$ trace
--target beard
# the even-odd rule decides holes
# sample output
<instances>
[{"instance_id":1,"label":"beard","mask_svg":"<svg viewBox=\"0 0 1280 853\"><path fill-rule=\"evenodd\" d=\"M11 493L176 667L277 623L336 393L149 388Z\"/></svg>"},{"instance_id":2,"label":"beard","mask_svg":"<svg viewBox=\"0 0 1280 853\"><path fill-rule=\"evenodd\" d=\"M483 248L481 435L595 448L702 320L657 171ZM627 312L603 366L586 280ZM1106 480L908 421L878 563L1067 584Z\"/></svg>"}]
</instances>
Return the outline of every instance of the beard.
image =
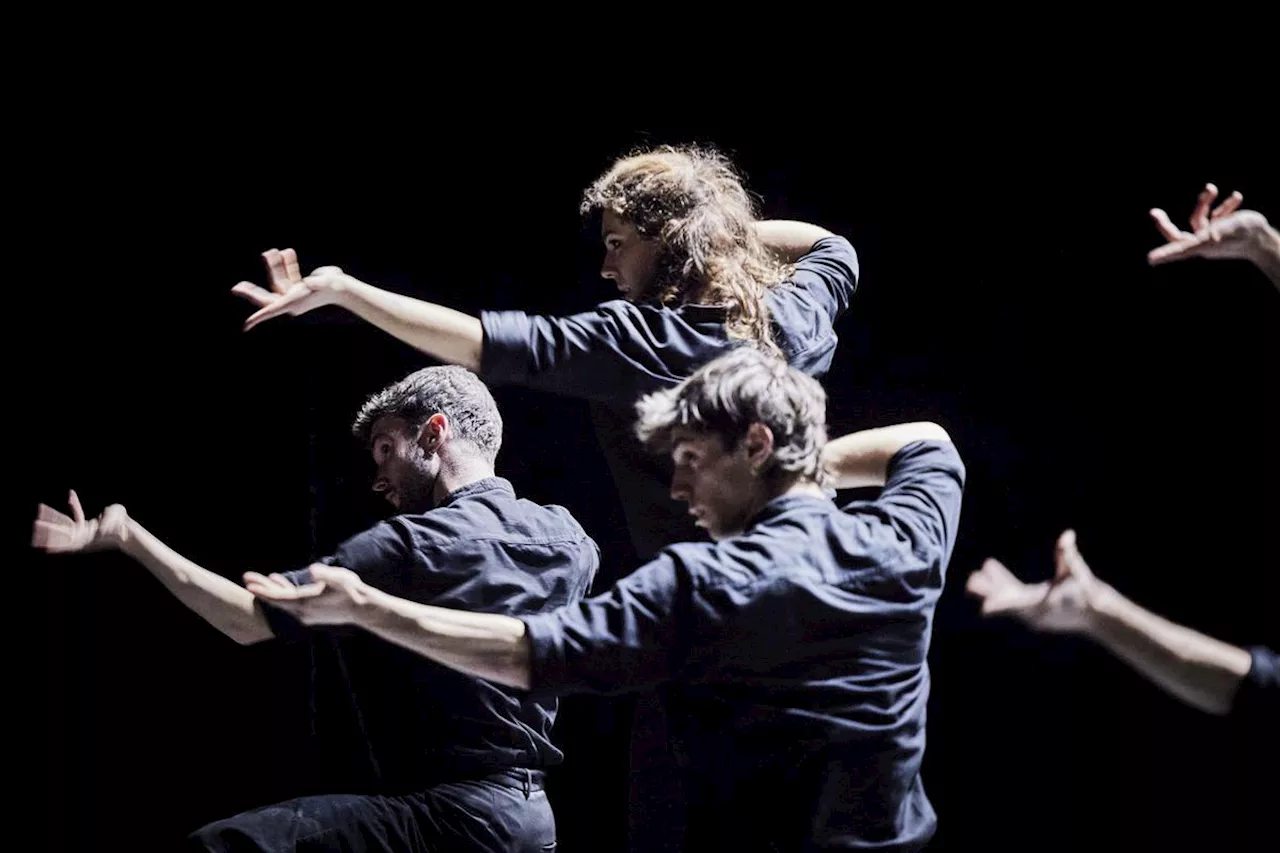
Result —
<instances>
[{"instance_id":1,"label":"beard","mask_svg":"<svg viewBox=\"0 0 1280 853\"><path fill-rule=\"evenodd\" d=\"M434 470L424 451L417 445L413 446L401 472L400 483L396 484L400 499L398 508L401 513L423 513L435 507L434 491L438 477L438 469Z\"/></svg>"}]
</instances>

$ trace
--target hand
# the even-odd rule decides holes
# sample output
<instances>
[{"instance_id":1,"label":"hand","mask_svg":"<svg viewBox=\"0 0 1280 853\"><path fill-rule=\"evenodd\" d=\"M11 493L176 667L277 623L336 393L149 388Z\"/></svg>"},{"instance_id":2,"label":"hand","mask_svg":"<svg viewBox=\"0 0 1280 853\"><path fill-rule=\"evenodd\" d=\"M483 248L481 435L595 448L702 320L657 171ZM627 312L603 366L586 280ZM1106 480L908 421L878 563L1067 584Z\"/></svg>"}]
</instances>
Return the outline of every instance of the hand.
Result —
<instances>
[{"instance_id":1,"label":"hand","mask_svg":"<svg viewBox=\"0 0 1280 853\"><path fill-rule=\"evenodd\" d=\"M266 320L286 314L297 316L322 306L335 303L346 275L336 266L319 267L306 279L301 276L296 254L293 249L278 250L272 249L263 254L268 270L271 287L269 291L249 282L240 282L232 288L232 292L258 306L259 310L246 319L244 326L245 331Z\"/></svg>"},{"instance_id":2,"label":"hand","mask_svg":"<svg viewBox=\"0 0 1280 853\"><path fill-rule=\"evenodd\" d=\"M1217 196L1217 188L1212 184L1207 184L1198 199L1190 220L1191 232L1183 232L1173 225L1165 211L1157 208L1149 211L1157 227L1169 242L1149 252L1148 261L1153 265L1194 257L1215 258L1238 258L1256 261L1259 252L1272 230L1263 215L1253 210L1238 210L1244 198L1239 192L1234 192L1210 213L1209 208Z\"/></svg>"},{"instance_id":3,"label":"hand","mask_svg":"<svg viewBox=\"0 0 1280 853\"><path fill-rule=\"evenodd\" d=\"M353 623L362 607L369 602L372 589L350 570L314 563L310 568L312 583L297 586L278 573L267 576L248 571L243 577L247 589L257 597L267 601L293 615L306 625L340 625Z\"/></svg>"},{"instance_id":4,"label":"hand","mask_svg":"<svg viewBox=\"0 0 1280 853\"><path fill-rule=\"evenodd\" d=\"M33 527L32 547L52 553L68 553L118 549L127 541L129 519L125 508L118 504L109 505L97 519L86 519L77 495L72 489L69 494L69 503L72 514L71 518L43 504L38 505L38 515Z\"/></svg>"},{"instance_id":5,"label":"hand","mask_svg":"<svg viewBox=\"0 0 1280 853\"><path fill-rule=\"evenodd\" d=\"M979 570L970 575L966 583L966 591L982 600L983 616L1012 615L1033 629L1059 633L1083 633L1090 630L1095 603L1109 588L1094 576L1077 549L1074 531L1068 530L1059 537L1055 553L1055 575L1053 581L1030 584L1023 583L996 559L988 558Z\"/></svg>"}]
</instances>

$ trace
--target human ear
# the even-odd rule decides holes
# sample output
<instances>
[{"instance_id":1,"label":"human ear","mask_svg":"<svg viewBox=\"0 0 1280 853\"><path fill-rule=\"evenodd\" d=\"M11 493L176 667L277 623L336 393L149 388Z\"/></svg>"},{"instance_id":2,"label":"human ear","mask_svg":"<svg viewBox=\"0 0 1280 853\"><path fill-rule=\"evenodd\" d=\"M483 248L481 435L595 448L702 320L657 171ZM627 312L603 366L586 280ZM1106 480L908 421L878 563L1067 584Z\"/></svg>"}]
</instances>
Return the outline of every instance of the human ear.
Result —
<instances>
[{"instance_id":1,"label":"human ear","mask_svg":"<svg viewBox=\"0 0 1280 853\"><path fill-rule=\"evenodd\" d=\"M767 465L774 449L774 442L772 432L769 427L757 422L750 425L742 441L742 445L753 472L758 475Z\"/></svg>"},{"instance_id":2,"label":"human ear","mask_svg":"<svg viewBox=\"0 0 1280 853\"><path fill-rule=\"evenodd\" d=\"M424 423L419 433L418 444L426 453L435 452L448 435L449 427L447 417L442 413L437 412L429 417Z\"/></svg>"}]
</instances>

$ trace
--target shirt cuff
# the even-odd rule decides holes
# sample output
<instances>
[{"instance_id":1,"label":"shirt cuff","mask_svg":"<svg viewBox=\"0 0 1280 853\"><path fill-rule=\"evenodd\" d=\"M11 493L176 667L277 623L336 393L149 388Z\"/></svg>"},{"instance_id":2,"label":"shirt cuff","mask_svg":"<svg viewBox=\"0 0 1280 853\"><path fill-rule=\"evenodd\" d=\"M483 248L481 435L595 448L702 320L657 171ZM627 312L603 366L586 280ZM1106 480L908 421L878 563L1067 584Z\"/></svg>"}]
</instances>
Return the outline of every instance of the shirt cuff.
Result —
<instances>
[{"instance_id":1,"label":"shirt cuff","mask_svg":"<svg viewBox=\"0 0 1280 853\"><path fill-rule=\"evenodd\" d=\"M530 647L530 678L531 692L535 694L554 694L557 687L564 684L567 679L567 668L563 645L564 635L560 620L555 612L520 616L526 627L526 637Z\"/></svg>"},{"instance_id":2,"label":"shirt cuff","mask_svg":"<svg viewBox=\"0 0 1280 853\"><path fill-rule=\"evenodd\" d=\"M496 382L519 382L528 375L530 358L529 343L531 323L529 315L520 311L483 311L480 316L483 332L481 358L479 375L486 380Z\"/></svg>"}]
</instances>

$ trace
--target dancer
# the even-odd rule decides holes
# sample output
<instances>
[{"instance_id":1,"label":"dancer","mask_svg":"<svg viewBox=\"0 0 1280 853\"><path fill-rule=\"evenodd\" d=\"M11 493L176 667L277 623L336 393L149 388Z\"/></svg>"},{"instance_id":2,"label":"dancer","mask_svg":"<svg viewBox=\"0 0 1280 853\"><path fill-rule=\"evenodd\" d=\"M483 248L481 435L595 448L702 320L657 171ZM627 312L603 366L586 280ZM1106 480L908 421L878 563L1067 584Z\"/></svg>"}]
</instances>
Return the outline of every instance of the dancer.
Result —
<instances>
[{"instance_id":1,"label":"dancer","mask_svg":"<svg viewBox=\"0 0 1280 853\"><path fill-rule=\"evenodd\" d=\"M309 721L320 734L336 794L310 796L249 811L198 829L189 839L192 848L208 850L383 849L455 849L501 851L544 851L556 841L553 813L542 788L543 772L563 759L550 739L557 705L458 674L361 633L351 635L310 629L277 608L261 604L243 587L178 555L116 505L87 520L73 491L70 517L42 505L33 532L33 546L59 553L117 548L142 564L184 604L235 641L248 645L276 637L311 642L323 663L315 678L333 680L334 691L312 684L318 719ZM488 390L470 371L451 366L422 369L370 398L359 412L353 431L368 444L378 470L373 487L393 505L398 514L343 542L326 561L412 601L506 614L546 610L582 599L599 565L598 548L565 509L522 501L492 469L502 436L502 419ZM282 583L309 580L305 570L270 576ZM324 706L325 696L345 696L346 707Z\"/></svg>"},{"instance_id":2,"label":"dancer","mask_svg":"<svg viewBox=\"0 0 1280 853\"><path fill-rule=\"evenodd\" d=\"M532 316L520 311L485 311L477 317L372 287L330 265L303 278L293 250L266 252L271 290L241 281L233 291L260 307L246 322L246 330L276 316L301 314L326 304L342 307L436 359L472 368L493 384L509 383L589 400L594 429L618 492L634 551L642 562L665 545L704 538L682 506L667 494L672 469L667 458L647 454L634 435L635 403L642 395L675 386L701 365L737 346L750 345L780 355L797 368L819 379L829 371L837 341L834 324L848 308L858 282L858 259L849 241L819 226L797 221L756 221L751 197L727 157L697 147L660 147L619 158L584 191L580 211L598 226L605 251L600 273L622 297L568 317ZM673 765L662 753L669 739L658 696L637 696L629 771L632 851L654 853L676 848L681 822Z\"/></svg>"},{"instance_id":3,"label":"dancer","mask_svg":"<svg viewBox=\"0 0 1280 853\"><path fill-rule=\"evenodd\" d=\"M312 584L297 586L274 578L248 577L249 590L309 623L355 625L447 666L539 695L586 692L611 693L671 683L684 687L673 716L687 766L686 787L691 803L687 850L920 849L934 833L937 821L920 779L929 678L926 660L934 611L956 535L965 470L944 429L926 422L862 431L826 443L823 389L814 379L753 348L740 348L704 366L674 388L648 395L639 405L638 433L650 447L667 451L675 464L670 490L714 541L676 544L602 594L545 614L517 618L420 605L389 594L339 566L313 568ZM883 486L878 498L837 508L822 487Z\"/></svg>"},{"instance_id":4,"label":"dancer","mask_svg":"<svg viewBox=\"0 0 1280 853\"><path fill-rule=\"evenodd\" d=\"M303 278L293 250L267 251L271 290L243 281L232 290L261 308L246 320L246 330L276 316L301 314L325 305L338 305L433 357L478 371L490 383L513 383L593 401L593 421L619 491L637 556L645 560L664 545L701 537L681 507L667 495L670 466L643 451L633 434L634 404L643 394L674 386L702 364L744 342L780 355L801 370L820 379L829 369L837 338L832 325L848 307L859 277L857 259L850 242L818 226L794 221L754 221L751 199L729 161L714 152L693 148L659 148L619 159L584 192L582 211L598 220L605 253L600 275L614 284L622 298L569 317L532 316L518 311L487 311L475 317L441 306L377 289L329 265Z\"/></svg>"}]
</instances>

